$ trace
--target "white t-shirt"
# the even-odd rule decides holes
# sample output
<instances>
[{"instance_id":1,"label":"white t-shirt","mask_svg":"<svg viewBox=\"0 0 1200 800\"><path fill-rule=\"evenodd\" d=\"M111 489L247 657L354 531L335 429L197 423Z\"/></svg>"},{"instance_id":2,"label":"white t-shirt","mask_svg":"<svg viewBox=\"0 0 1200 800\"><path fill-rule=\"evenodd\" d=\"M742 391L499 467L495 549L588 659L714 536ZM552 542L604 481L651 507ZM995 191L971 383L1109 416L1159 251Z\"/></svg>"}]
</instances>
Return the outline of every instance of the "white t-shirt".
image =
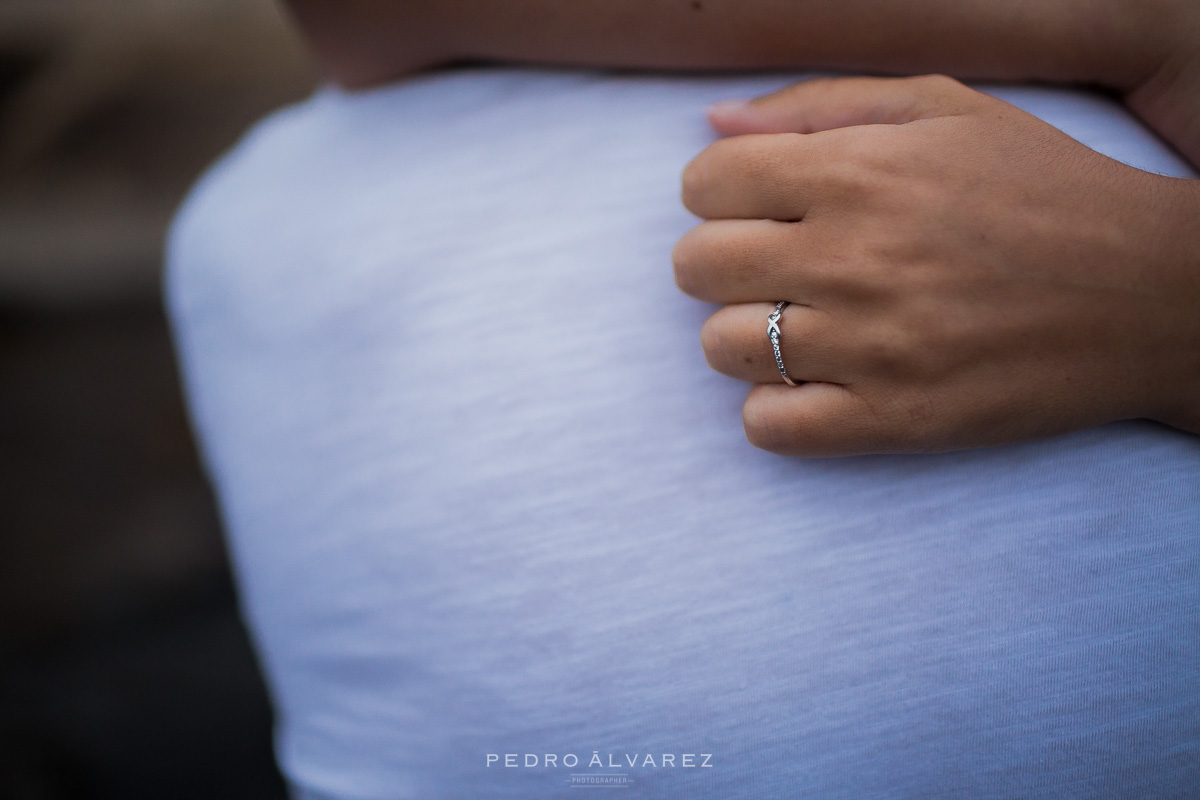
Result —
<instances>
[{"instance_id":1,"label":"white t-shirt","mask_svg":"<svg viewBox=\"0 0 1200 800\"><path fill-rule=\"evenodd\" d=\"M483 69L435 74L360 95L328 90L263 122L201 181L175 223L167 286L194 419L223 508L243 601L279 714L277 749L286 776L304 791L335 798L552 798L599 786L640 798L1183 797L1200 788L1200 439L1147 422L1124 423L1050 440L946 455L789 461L747 445L738 414L746 387L706 368L697 333L710 309L674 288L668 251L694 221L678 203L680 169L713 138L701 112L707 103L774 90L793 76L678 77ZM1103 152L1145 169L1185 176L1186 166L1110 99L1035 87L993 90Z\"/></svg>"}]
</instances>

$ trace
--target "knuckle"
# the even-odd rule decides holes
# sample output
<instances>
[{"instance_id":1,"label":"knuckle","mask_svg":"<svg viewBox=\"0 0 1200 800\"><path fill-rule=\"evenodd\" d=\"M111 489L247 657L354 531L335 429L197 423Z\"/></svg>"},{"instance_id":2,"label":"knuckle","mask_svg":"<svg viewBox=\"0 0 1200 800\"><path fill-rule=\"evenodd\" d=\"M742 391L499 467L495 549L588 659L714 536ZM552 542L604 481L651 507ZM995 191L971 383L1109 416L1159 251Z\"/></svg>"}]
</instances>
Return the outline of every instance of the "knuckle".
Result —
<instances>
[{"instance_id":1,"label":"knuckle","mask_svg":"<svg viewBox=\"0 0 1200 800\"><path fill-rule=\"evenodd\" d=\"M789 183L781 178L796 173L792 149L801 135L790 133L770 134L750 134L723 139L711 144L686 166L681 177L681 192L684 205L693 213L703 218L729 216L730 206L743 204L751 197L770 203L777 203L788 199L778 195Z\"/></svg>"},{"instance_id":2,"label":"knuckle","mask_svg":"<svg viewBox=\"0 0 1200 800\"><path fill-rule=\"evenodd\" d=\"M758 400L759 395L752 391L743 403L742 416L744 430L747 440L756 447L771 452L778 452L783 446L779 434L783 420L775 419L769 405Z\"/></svg>"},{"instance_id":3,"label":"knuckle","mask_svg":"<svg viewBox=\"0 0 1200 800\"><path fill-rule=\"evenodd\" d=\"M700 205L704 195L707 182L703 152L688 164L684 169L681 176L681 197L684 207L700 216L701 212Z\"/></svg>"},{"instance_id":4,"label":"knuckle","mask_svg":"<svg viewBox=\"0 0 1200 800\"><path fill-rule=\"evenodd\" d=\"M709 145L686 165L681 175L681 195L683 203L692 213L702 217L706 216L706 206L715 189L717 175L728 168L731 152L738 148L730 146L736 139L721 139Z\"/></svg>"},{"instance_id":5,"label":"knuckle","mask_svg":"<svg viewBox=\"0 0 1200 800\"><path fill-rule=\"evenodd\" d=\"M711 238L706 250L709 256L716 281L723 289L736 285L747 291L761 286L772 275L774 268L785 258L786 248L763 232L734 229L726 229Z\"/></svg>"},{"instance_id":6,"label":"knuckle","mask_svg":"<svg viewBox=\"0 0 1200 800\"><path fill-rule=\"evenodd\" d=\"M920 386L934 386L950 378L956 367L956 335L948 326L944 310L939 308L937 303L921 294L917 287L918 296L903 302L904 316L902 323L894 326L892 336L900 350L897 376L905 378L912 384ZM933 295L932 291L923 294Z\"/></svg>"},{"instance_id":7,"label":"knuckle","mask_svg":"<svg viewBox=\"0 0 1200 800\"><path fill-rule=\"evenodd\" d=\"M939 450L940 437L939 432L942 417L935 398L931 392L917 387L910 386L903 389L897 388L879 397L872 408L880 434L880 441L889 451L926 452L935 452Z\"/></svg>"},{"instance_id":8,"label":"knuckle","mask_svg":"<svg viewBox=\"0 0 1200 800\"><path fill-rule=\"evenodd\" d=\"M949 103L956 107L963 108L969 108L973 105L973 101L977 101L986 96L954 78L943 74L930 74L908 79L914 82L913 84L921 93L938 100Z\"/></svg>"},{"instance_id":9,"label":"knuckle","mask_svg":"<svg viewBox=\"0 0 1200 800\"><path fill-rule=\"evenodd\" d=\"M967 87L956 79L946 75L938 73L919 76L910 79L913 86L921 92L935 97L942 98L960 96Z\"/></svg>"},{"instance_id":10,"label":"knuckle","mask_svg":"<svg viewBox=\"0 0 1200 800\"><path fill-rule=\"evenodd\" d=\"M681 175L681 198L685 207L697 216L704 217L708 216L713 194L717 189L717 179L719 174L726 169L728 141L723 139L710 144L686 165Z\"/></svg>"},{"instance_id":11,"label":"knuckle","mask_svg":"<svg viewBox=\"0 0 1200 800\"><path fill-rule=\"evenodd\" d=\"M875 196L876 192L874 176L868 162L855 153L827 166L823 176L830 198L835 198L847 207L861 208Z\"/></svg>"},{"instance_id":12,"label":"knuckle","mask_svg":"<svg viewBox=\"0 0 1200 800\"><path fill-rule=\"evenodd\" d=\"M685 293L698 299L717 303L740 302L750 287L758 287L771 279L787 247L772 237L772 232L766 232L723 221L705 221L687 233L675 244L672 253L672 266L676 284Z\"/></svg>"},{"instance_id":13,"label":"knuckle","mask_svg":"<svg viewBox=\"0 0 1200 800\"><path fill-rule=\"evenodd\" d=\"M913 356L920 351L920 344L917 336L905 328L898 326L889 326L884 330L876 331L873 335L867 336L860 344L860 355L869 374L890 379L912 377L916 360Z\"/></svg>"},{"instance_id":14,"label":"knuckle","mask_svg":"<svg viewBox=\"0 0 1200 800\"><path fill-rule=\"evenodd\" d=\"M930 89L943 90L949 90L962 85L957 80L942 73L933 73L914 77L913 79L917 84Z\"/></svg>"},{"instance_id":15,"label":"knuckle","mask_svg":"<svg viewBox=\"0 0 1200 800\"><path fill-rule=\"evenodd\" d=\"M800 134L784 132L780 133L745 135L736 140L727 140L730 146L725 158L736 173L755 183L762 183L783 173L791 172L792 165L790 156L803 140Z\"/></svg>"},{"instance_id":16,"label":"knuckle","mask_svg":"<svg viewBox=\"0 0 1200 800\"><path fill-rule=\"evenodd\" d=\"M690 232L679 239L672 249L671 258L674 277L676 285L681 291L690 296L695 296L699 289L696 246L694 241L696 237L694 233Z\"/></svg>"},{"instance_id":17,"label":"knuckle","mask_svg":"<svg viewBox=\"0 0 1200 800\"><path fill-rule=\"evenodd\" d=\"M844 432L838 430L836 424L794 407L785 410L776 404L758 401L760 396L757 390L752 390L743 406L743 426L747 440L757 448L780 455L795 457L828 457L848 454L853 449L844 438Z\"/></svg>"},{"instance_id":18,"label":"knuckle","mask_svg":"<svg viewBox=\"0 0 1200 800\"><path fill-rule=\"evenodd\" d=\"M706 361L711 368L723 374L729 374L729 362L719 312L706 320L702 326L700 333L701 345Z\"/></svg>"},{"instance_id":19,"label":"knuckle","mask_svg":"<svg viewBox=\"0 0 1200 800\"><path fill-rule=\"evenodd\" d=\"M849 130L839 137L831 156L822 167L821 176L830 191L853 208L884 205L894 185L904 185L902 179L907 171L907 160L900 137L894 127Z\"/></svg>"}]
</instances>

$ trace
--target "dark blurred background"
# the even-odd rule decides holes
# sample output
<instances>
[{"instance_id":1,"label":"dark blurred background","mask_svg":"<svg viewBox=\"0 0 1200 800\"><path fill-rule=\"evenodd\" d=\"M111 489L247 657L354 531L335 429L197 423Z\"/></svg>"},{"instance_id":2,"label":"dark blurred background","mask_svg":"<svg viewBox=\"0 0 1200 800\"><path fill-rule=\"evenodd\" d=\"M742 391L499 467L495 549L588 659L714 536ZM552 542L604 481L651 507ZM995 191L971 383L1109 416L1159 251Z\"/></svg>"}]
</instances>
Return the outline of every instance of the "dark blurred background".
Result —
<instances>
[{"instance_id":1,"label":"dark blurred background","mask_svg":"<svg viewBox=\"0 0 1200 800\"><path fill-rule=\"evenodd\" d=\"M253 119L312 90L316 77L287 21L272 0L0 0L0 800L56 798L281 798L285 794L271 754L269 705L250 644L240 623L214 502L197 462L159 295L165 225L191 182Z\"/></svg>"}]
</instances>

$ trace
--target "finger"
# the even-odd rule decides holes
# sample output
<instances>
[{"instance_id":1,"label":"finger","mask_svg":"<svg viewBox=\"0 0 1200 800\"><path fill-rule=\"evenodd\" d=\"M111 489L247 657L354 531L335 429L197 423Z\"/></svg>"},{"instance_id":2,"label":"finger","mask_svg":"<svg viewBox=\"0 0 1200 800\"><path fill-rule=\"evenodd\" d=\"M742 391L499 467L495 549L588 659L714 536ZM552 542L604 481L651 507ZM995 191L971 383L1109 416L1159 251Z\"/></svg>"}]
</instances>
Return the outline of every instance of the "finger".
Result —
<instances>
[{"instance_id":1,"label":"finger","mask_svg":"<svg viewBox=\"0 0 1200 800\"><path fill-rule=\"evenodd\" d=\"M825 457L906 451L913 451L913 442L900 427L875 414L867 403L851 388L839 384L811 382L797 387L770 384L758 385L752 388L743 406L743 423L748 440L756 446L781 455L811 457Z\"/></svg>"},{"instance_id":2,"label":"finger","mask_svg":"<svg viewBox=\"0 0 1200 800\"><path fill-rule=\"evenodd\" d=\"M875 124L902 124L916 120L962 113L986 101L987 96L945 76L934 75L908 78L880 78L858 77L817 79L793 84L778 91L749 101L730 101L713 105L708 112L710 123L722 136L790 132L806 134L851 126Z\"/></svg>"},{"instance_id":3,"label":"finger","mask_svg":"<svg viewBox=\"0 0 1200 800\"><path fill-rule=\"evenodd\" d=\"M687 294L703 301L724 304L754 302L784 297L807 301L811 298L803 286L805 277L794 265L806 263L805 253L811 249L806 225L769 220L722 219L703 222L684 235L672 249L672 261L677 286Z\"/></svg>"},{"instance_id":4,"label":"finger","mask_svg":"<svg viewBox=\"0 0 1200 800\"><path fill-rule=\"evenodd\" d=\"M682 176L682 199L685 206L697 216L707 219L767 219L794 221L803 219L809 207L812 189L811 166L821 161L821 155L805 137L793 134L753 135L715 141L687 165Z\"/></svg>"},{"instance_id":5,"label":"finger","mask_svg":"<svg viewBox=\"0 0 1200 800\"><path fill-rule=\"evenodd\" d=\"M707 361L713 369L736 379L756 383L784 383L767 330L767 317L774 309L775 303L750 303L726 306L711 315L701 328L701 341ZM840 382L847 379L846 369L839 355L839 344L836 327L825 313L805 306L793 304L786 307L778 323L780 328L780 349L785 368L794 382L809 381Z\"/></svg>"}]
</instances>

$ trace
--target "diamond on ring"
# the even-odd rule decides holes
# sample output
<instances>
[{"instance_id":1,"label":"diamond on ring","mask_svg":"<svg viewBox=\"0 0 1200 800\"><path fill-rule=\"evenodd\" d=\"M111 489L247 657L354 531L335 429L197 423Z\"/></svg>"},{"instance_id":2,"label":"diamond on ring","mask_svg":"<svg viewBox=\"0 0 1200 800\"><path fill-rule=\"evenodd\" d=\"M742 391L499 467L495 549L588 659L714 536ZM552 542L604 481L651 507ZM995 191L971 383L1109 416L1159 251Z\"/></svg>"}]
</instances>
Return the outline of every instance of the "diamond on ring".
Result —
<instances>
[{"instance_id":1,"label":"diamond on ring","mask_svg":"<svg viewBox=\"0 0 1200 800\"><path fill-rule=\"evenodd\" d=\"M780 344L781 334L779 323L784 310L790 303L786 301L780 301L768 317L767 334L771 343L778 369L784 382L790 386L800 386L789 375L784 365Z\"/></svg>"}]
</instances>

